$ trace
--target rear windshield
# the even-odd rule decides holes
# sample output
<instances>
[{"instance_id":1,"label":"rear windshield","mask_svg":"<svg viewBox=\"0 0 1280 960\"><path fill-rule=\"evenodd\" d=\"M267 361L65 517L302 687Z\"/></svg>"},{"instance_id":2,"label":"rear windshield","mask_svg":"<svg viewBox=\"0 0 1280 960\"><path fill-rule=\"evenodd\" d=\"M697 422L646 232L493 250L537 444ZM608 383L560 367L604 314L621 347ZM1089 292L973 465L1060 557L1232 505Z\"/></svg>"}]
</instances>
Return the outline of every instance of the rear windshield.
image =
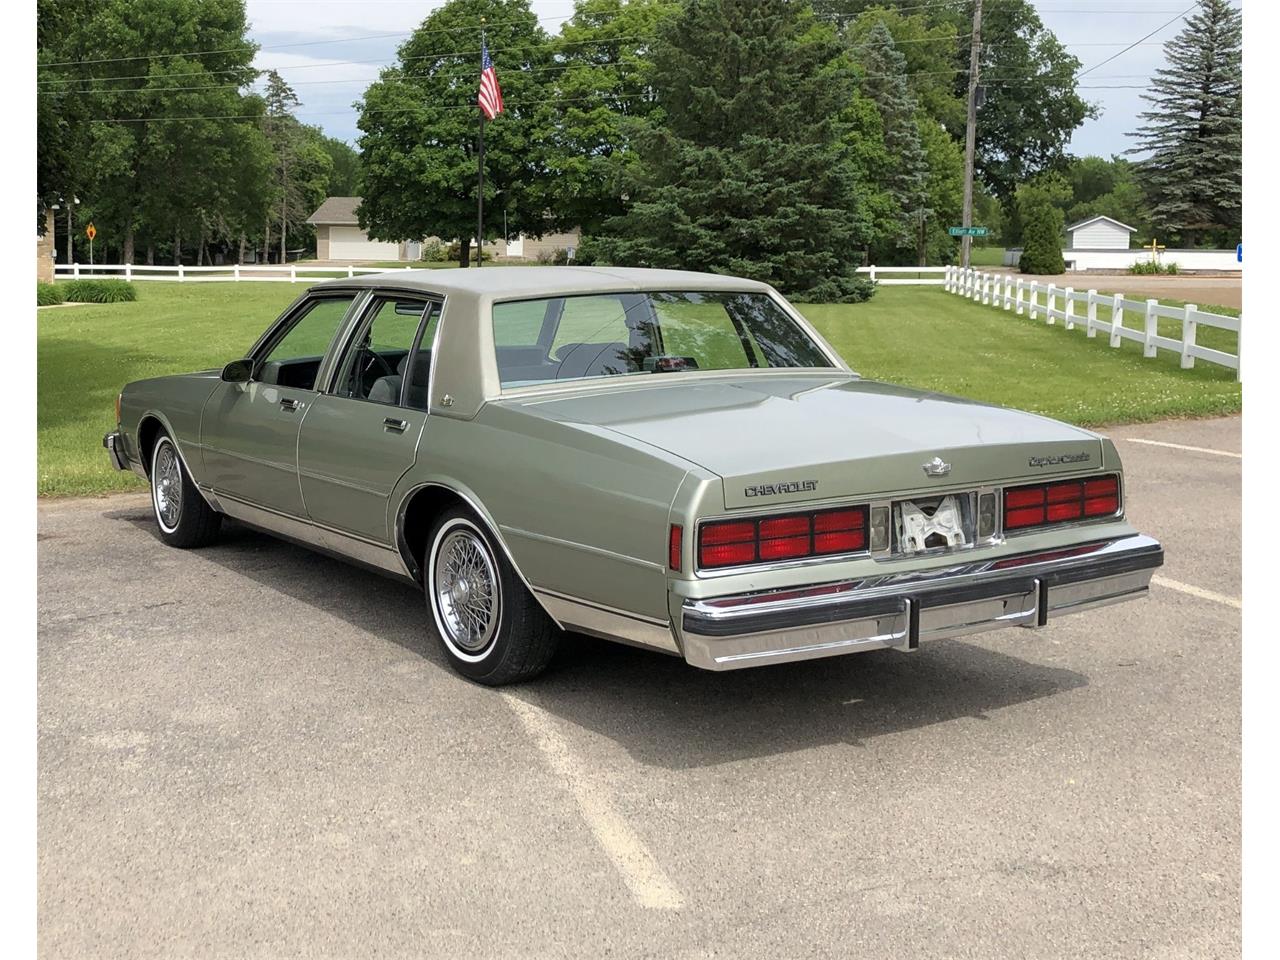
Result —
<instances>
[{"instance_id":1,"label":"rear windshield","mask_svg":"<svg viewBox=\"0 0 1280 960\"><path fill-rule=\"evenodd\" d=\"M647 292L560 297L500 303L493 306L493 326L498 370L503 387L587 378L672 373L693 370L728 370L762 368L832 367L831 363L810 337L767 294L710 292Z\"/></svg>"}]
</instances>

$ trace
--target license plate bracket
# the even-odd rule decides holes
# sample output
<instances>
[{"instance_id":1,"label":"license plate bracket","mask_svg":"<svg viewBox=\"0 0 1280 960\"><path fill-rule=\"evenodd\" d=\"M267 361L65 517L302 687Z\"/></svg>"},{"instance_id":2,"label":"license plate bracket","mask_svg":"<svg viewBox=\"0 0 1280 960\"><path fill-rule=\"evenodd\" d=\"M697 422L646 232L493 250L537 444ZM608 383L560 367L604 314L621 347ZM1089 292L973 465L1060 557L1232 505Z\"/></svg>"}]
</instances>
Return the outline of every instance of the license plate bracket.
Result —
<instances>
[{"instance_id":1,"label":"license plate bracket","mask_svg":"<svg viewBox=\"0 0 1280 960\"><path fill-rule=\"evenodd\" d=\"M975 540L975 506L976 494L971 491L897 501L893 505L897 551L905 556L938 551L947 551L972 546Z\"/></svg>"}]
</instances>

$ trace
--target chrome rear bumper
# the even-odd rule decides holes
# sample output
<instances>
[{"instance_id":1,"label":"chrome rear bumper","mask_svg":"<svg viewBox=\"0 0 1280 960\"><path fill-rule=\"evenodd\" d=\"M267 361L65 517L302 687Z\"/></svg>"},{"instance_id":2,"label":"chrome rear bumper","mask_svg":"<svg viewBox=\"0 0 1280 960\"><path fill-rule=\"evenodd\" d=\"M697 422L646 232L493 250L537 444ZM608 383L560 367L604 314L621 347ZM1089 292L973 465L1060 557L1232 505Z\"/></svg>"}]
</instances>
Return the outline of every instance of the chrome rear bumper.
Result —
<instances>
[{"instance_id":1,"label":"chrome rear bumper","mask_svg":"<svg viewBox=\"0 0 1280 960\"><path fill-rule=\"evenodd\" d=\"M921 640L957 636L1011 626L1042 627L1049 618L1146 595L1153 571L1163 563L1163 549L1155 539L1140 534L1051 551L1040 551L919 572L885 575L803 588L684 601L680 631L686 661L705 669L724 670L884 648L915 649Z\"/></svg>"},{"instance_id":2,"label":"chrome rear bumper","mask_svg":"<svg viewBox=\"0 0 1280 960\"><path fill-rule=\"evenodd\" d=\"M116 470L124 470L129 469L129 463L124 449L122 435L118 430L105 435L103 439L103 446L108 452L112 464Z\"/></svg>"}]
</instances>

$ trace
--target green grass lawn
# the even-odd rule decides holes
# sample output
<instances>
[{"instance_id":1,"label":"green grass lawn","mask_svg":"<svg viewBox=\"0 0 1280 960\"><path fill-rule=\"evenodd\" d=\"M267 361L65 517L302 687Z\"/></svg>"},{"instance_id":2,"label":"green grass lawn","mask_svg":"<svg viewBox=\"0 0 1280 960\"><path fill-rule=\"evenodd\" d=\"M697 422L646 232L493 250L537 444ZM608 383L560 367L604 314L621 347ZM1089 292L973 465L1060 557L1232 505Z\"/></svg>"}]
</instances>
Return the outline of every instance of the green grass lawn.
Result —
<instances>
[{"instance_id":1,"label":"green grass lawn","mask_svg":"<svg viewBox=\"0 0 1280 960\"><path fill-rule=\"evenodd\" d=\"M1110 349L1104 336L1089 341L1080 329L1070 332L930 288L884 287L866 304L801 305L801 310L862 375L1004 404L1087 425L1238 412L1242 395L1233 371L1200 361L1193 370L1179 370L1177 355L1163 352L1156 359L1143 359L1140 345L1125 341L1119 349ZM114 427L114 398L123 384L140 378L216 367L241 356L265 328L305 288L304 284L266 283L140 283L138 302L38 309L38 494L79 495L140 487L134 475L112 471L100 443L102 435Z\"/></svg>"},{"instance_id":2,"label":"green grass lawn","mask_svg":"<svg viewBox=\"0 0 1280 960\"><path fill-rule=\"evenodd\" d=\"M970 260L972 266L981 267L1002 266L1005 248L994 246L980 246L975 244L971 247Z\"/></svg>"}]
</instances>

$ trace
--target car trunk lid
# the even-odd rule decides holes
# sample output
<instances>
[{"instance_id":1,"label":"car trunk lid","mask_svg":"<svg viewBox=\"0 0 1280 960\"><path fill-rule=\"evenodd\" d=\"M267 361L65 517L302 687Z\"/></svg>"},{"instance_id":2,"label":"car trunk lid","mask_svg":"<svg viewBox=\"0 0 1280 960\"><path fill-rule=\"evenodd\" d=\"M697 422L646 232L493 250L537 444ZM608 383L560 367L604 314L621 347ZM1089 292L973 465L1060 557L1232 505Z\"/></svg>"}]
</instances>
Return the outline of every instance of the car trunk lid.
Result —
<instances>
[{"instance_id":1,"label":"car trunk lid","mask_svg":"<svg viewBox=\"0 0 1280 960\"><path fill-rule=\"evenodd\" d=\"M725 509L937 489L944 490L1100 468L1102 460L1101 440L1092 433L1038 416L958 398L854 377L755 375L729 379L664 383L536 401L537 412L559 420L589 423L675 454L723 477ZM936 458L949 468L929 474L924 466Z\"/></svg>"}]
</instances>

